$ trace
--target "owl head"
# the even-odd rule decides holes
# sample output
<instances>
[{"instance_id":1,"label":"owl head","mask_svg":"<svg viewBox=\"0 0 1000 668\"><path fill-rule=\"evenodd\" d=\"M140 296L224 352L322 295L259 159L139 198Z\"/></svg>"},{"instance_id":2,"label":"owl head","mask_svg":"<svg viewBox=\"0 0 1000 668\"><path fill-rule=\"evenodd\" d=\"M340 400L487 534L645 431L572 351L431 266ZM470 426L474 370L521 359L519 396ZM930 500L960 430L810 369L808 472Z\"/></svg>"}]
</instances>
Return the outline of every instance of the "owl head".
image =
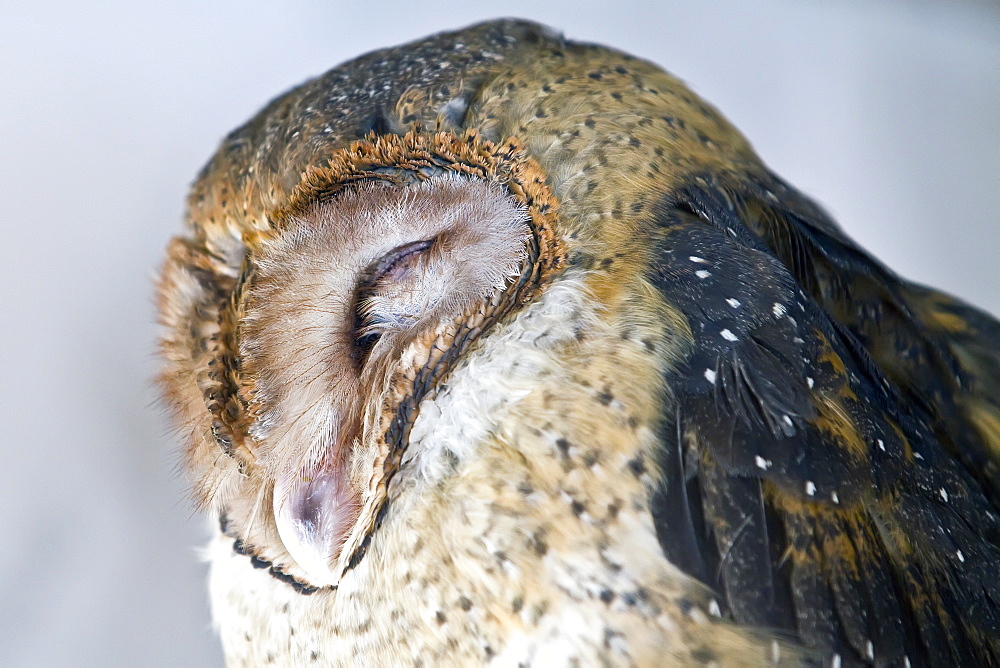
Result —
<instances>
[{"instance_id":1,"label":"owl head","mask_svg":"<svg viewBox=\"0 0 1000 668\"><path fill-rule=\"evenodd\" d=\"M190 331L204 359L196 396L182 374L168 371L160 379L173 406L192 433L187 460L194 474L196 498L222 516L226 532L239 541L242 549L306 588L332 586L359 556L388 499L390 481L405 456L409 434L422 399L429 397L484 334L539 294L564 262L564 252L555 234L556 204L536 165L514 141L498 146L475 134L422 133L418 130L403 136L370 137L337 153L326 165L308 170L286 204L269 212L260 233L204 240L202 249L176 242L164 273L161 310L168 325L181 333L164 341L164 351L180 363L190 365L191 354L179 339ZM409 452L410 467L434 466Z\"/></svg>"}]
</instances>

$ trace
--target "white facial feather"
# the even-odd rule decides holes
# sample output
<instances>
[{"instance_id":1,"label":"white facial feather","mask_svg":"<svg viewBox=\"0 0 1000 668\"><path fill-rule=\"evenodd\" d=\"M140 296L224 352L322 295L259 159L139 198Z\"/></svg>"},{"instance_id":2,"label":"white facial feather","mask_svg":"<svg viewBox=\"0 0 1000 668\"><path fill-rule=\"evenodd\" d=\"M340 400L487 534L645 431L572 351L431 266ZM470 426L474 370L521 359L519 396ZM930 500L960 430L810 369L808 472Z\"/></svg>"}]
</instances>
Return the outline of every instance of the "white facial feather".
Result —
<instances>
[{"instance_id":1,"label":"white facial feather","mask_svg":"<svg viewBox=\"0 0 1000 668\"><path fill-rule=\"evenodd\" d=\"M409 444L404 457L405 475L415 474L432 485L447 473L450 459L462 460L471 455L493 427L503 422L506 410L537 388L538 373L560 358L551 351L575 339L578 328L587 326L588 301L582 281L566 275L546 292L539 301L529 306L512 322L502 330L493 332L477 353L453 372L446 386L433 397L424 400L410 433Z\"/></svg>"},{"instance_id":2,"label":"white facial feather","mask_svg":"<svg viewBox=\"0 0 1000 668\"><path fill-rule=\"evenodd\" d=\"M520 272L530 232L524 208L498 186L458 176L439 177L411 186L367 184L346 190L290 223L254 253L255 270L240 334L244 367L255 379L252 402L257 418L250 431L261 468L272 483L275 520L285 547L316 584L334 584L332 567L347 534L367 505L377 471L376 424L369 418L381 411L392 375L405 365L423 366L419 355L407 354L421 334L446 327L508 285ZM361 336L379 335L371 350L360 349Z\"/></svg>"}]
</instances>

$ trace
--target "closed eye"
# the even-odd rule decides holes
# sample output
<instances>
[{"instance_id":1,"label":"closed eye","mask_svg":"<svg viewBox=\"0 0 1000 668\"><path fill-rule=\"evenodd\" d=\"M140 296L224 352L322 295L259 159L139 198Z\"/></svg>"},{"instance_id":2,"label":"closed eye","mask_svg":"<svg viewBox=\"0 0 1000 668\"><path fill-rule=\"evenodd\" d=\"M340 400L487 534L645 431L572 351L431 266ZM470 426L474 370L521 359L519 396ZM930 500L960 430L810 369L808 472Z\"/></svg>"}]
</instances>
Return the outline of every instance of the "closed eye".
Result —
<instances>
[{"instance_id":1,"label":"closed eye","mask_svg":"<svg viewBox=\"0 0 1000 668\"><path fill-rule=\"evenodd\" d=\"M414 242L397 247L378 260L371 269L372 278L368 281L372 285L384 280L392 280L400 278L412 266L415 256L431 247L434 243L433 239Z\"/></svg>"},{"instance_id":2,"label":"closed eye","mask_svg":"<svg viewBox=\"0 0 1000 668\"><path fill-rule=\"evenodd\" d=\"M371 307L372 297L393 284L405 279L418 262L421 254L434 246L434 239L413 242L399 246L384 255L363 272L359 281L355 301L354 316L355 345L351 357L362 366L388 324L395 321L392 313L383 313Z\"/></svg>"}]
</instances>

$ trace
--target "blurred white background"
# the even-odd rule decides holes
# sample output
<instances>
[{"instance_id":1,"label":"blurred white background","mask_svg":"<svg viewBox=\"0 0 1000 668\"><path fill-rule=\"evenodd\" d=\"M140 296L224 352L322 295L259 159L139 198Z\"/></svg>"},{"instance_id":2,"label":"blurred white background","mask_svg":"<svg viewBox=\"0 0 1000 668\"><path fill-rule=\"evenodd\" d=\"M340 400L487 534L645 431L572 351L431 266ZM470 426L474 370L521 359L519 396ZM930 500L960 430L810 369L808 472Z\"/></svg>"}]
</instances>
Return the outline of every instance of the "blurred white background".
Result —
<instances>
[{"instance_id":1,"label":"blurred white background","mask_svg":"<svg viewBox=\"0 0 1000 668\"><path fill-rule=\"evenodd\" d=\"M222 656L211 631L204 588L205 569L195 551L206 535L203 520L192 511L176 469L178 446L155 399L153 280L167 239L179 231L186 187L224 134L251 116L272 96L357 54L492 17L512 14L549 23L573 39L607 43L655 61L687 81L741 128L776 172L823 203L855 238L905 276L949 290L995 314L1000 307L1000 3L747 1L709 2L508 2L504 3L288 2L273 5L231 0L217 3L3 2L0 29L0 219L5 249L0 275L0 532L0 665L220 665Z\"/></svg>"}]
</instances>

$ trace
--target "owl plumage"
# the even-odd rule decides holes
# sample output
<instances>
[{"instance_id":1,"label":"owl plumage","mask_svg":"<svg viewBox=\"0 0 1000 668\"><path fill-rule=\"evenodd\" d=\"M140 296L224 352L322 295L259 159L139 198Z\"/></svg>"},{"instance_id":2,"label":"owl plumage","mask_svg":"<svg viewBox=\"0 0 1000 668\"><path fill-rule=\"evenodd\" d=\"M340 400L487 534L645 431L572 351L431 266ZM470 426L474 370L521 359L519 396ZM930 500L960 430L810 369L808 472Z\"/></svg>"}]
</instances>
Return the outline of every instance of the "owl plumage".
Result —
<instances>
[{"instance_id":1,"label":"owl plumage","mask_svg":"<svg viewBox=\"0 0 1000 668\"><path fill-rule=\"evenodd\" d=\"M1000 324L965 304L900 279L854 244L820 209L766 169L729 122L658 67L608 48L572 43L532 23L499 20L363 56L279 97L228 138L197 179L188 204L188 235L172 242L160 285L164 393L189 438L185 459L198 503L218 518L220 530L211 547L213 608L229 663L424 665L688 664L967 665L1000 663L1000 355Z\"/></svg>"}]
</instances>

